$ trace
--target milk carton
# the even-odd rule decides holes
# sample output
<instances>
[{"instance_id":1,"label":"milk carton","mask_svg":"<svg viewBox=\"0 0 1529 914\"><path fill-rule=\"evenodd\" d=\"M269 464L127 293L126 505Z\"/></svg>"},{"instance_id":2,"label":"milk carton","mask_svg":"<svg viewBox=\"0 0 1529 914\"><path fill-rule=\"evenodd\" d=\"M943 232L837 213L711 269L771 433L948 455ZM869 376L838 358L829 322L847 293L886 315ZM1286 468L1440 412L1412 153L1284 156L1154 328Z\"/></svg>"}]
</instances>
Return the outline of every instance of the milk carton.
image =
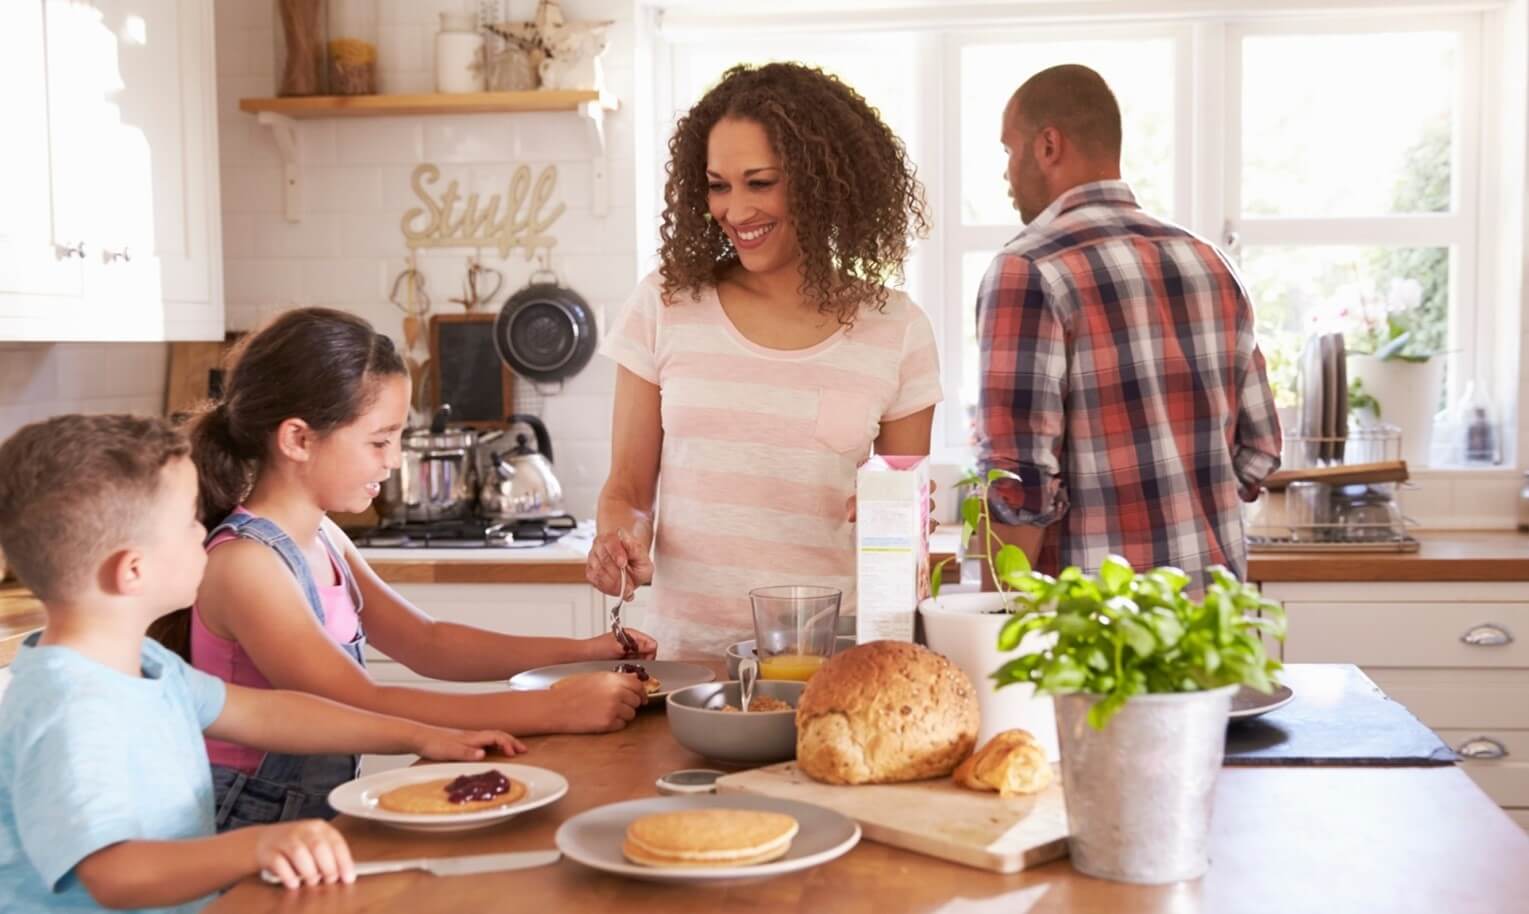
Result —
<instances>
[{"instance_id":1,"label":"milk carton","mask_svg":"<svg viewBox=\"0 0 1529 914\"><path fill-rule=\"evenodd\" d=\"M857 644L882 639L909 641L914 640L916 606L929 595L928 512L929 458L922 456L894 456L876 455L858 469L856 485L857 507Z\"/></svg>"}]
</instances>

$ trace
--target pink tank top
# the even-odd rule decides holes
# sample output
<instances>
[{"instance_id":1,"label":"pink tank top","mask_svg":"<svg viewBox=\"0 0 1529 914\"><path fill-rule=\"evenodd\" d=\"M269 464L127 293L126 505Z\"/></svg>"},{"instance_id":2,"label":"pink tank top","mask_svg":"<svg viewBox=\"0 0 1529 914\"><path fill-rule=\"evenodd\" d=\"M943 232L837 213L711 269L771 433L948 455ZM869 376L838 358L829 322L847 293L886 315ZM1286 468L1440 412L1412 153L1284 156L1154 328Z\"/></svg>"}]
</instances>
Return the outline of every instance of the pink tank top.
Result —
<instances>
[{"instance_id":1,"label":"pink tank top","mask_svg":"<svg viewBox=\"0 0 1529 914\"><path fill-rule=\"evenodd\" d=\"M201 616L199 606L195 603L191 610L190 639L193 664L195 668L233 684L251 688L270 689L271 685L237 641L220 637L207 628ZM357 635L359 628L358 612L345 581L345 576L330 553L330 574L337 584L317 584L325 618L323 627L331 639L341 646L349 644ZM206 744L210 763L254 775L265 755L265 751L208 737ZM226 532L214 538L205 547L208 552L238 536L232 532Z\"/></svg>"}]
</instances>

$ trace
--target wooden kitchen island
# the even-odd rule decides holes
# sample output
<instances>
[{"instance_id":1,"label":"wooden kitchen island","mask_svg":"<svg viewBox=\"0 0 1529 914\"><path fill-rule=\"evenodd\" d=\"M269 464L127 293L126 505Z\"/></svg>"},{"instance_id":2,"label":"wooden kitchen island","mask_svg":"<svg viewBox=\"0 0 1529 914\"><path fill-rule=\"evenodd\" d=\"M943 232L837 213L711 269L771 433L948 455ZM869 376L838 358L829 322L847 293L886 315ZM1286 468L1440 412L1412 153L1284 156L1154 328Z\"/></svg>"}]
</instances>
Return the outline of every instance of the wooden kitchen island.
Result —
<instances>
[{"instance_id":1,"label":"wooden kitchen island","mask_svg":"<svg viewBox=\"0 0 1529 914\"><path fill-rule=\"evenodd\" d=\"M563 912L837 914L905 912L1084 912L1146 914L1301 912L1469 914L1521 910L1529 897L1529 838L1457 766L1425 768L1227 768L1220 775L1213 828L1212 869L1202 880L1160 887L1131 886L1083 877L1064 860L1006 877L865 841L842 858L817 868L759 882L720 887L660 885L607 876L565 859L555 865L507 873L441 878L417 872L365 878L350 886L327 886L291 892L248 879L207 909L213 912L258 911ZM559 823L594 806L655 795L653 781L666 771L709 764L672 740L662 708L652 708L623 732L597 736L555 736L526 739L531 751L516 761L557 770L570 780L570 792L559 802L489 829L442 835L418 835L343 816L336 821L358 860L493 853L551 847Z\"/></svg>"}]
</instances>

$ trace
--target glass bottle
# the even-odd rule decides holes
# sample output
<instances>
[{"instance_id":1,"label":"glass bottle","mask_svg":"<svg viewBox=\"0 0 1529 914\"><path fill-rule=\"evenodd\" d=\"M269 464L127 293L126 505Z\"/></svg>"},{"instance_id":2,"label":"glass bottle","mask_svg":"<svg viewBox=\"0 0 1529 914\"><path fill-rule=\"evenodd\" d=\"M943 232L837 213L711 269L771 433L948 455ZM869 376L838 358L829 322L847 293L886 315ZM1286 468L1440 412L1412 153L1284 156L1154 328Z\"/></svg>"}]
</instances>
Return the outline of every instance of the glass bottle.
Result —
<instances>
[{"instance_id":1,"label":"glass bottle","mask_svg":"<svg viewBox=\"0 0 1529 914\"><path fill-rule=\"evenodd\" d=\"M359 95L374 94L378 91L377 68L377 55L379 20L377 0L329 0L328 30L329 92L335 95Z\"/></svg>"},{"instance_id":2,"label":"glass bottle","mask_svg":"<svg viewBox=\"0 0 1529 914\"><path fill-rule=\"evenodd\" d=\"M322 95L325 90L325 13L323 0L276 0L275 35L276 71L278 75L276 94L282 97Z\"/></svg>"}]
</instances>

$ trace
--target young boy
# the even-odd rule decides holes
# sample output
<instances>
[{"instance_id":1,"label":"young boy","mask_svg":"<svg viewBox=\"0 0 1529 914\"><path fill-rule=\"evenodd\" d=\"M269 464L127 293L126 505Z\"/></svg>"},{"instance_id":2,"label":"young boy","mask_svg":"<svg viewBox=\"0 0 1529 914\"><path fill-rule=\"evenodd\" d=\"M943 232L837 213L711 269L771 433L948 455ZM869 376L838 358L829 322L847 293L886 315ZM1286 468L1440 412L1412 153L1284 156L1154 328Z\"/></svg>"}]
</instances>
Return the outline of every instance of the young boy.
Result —
<instances>
[{"instance_id":1,"label":"young boy","mask_svg":"<svg viewBox=\"0 0 1529 914\"><path fill-rule=\"evenodd\" d=\"M240 688L197 671L144 635L152 620L193 602L206 560L196 513L197 480L184 437L159 419L70 415L28 425L0 447L0 544L21 579L45 603L47 628L26 641L10 668L14 677L0 705L0 896L9 910L96 911L102 907L198 909L220 888L265 868L289 886L354 880L353 865L344 839L326 822L311 820L245 828L215 836L210 772L203 735L286 753L413 752L436 759L477 760L491 747L509 756L525 748L504 732L447 730L352 709L305 693Z\"/></svg>"}]
</instances>

